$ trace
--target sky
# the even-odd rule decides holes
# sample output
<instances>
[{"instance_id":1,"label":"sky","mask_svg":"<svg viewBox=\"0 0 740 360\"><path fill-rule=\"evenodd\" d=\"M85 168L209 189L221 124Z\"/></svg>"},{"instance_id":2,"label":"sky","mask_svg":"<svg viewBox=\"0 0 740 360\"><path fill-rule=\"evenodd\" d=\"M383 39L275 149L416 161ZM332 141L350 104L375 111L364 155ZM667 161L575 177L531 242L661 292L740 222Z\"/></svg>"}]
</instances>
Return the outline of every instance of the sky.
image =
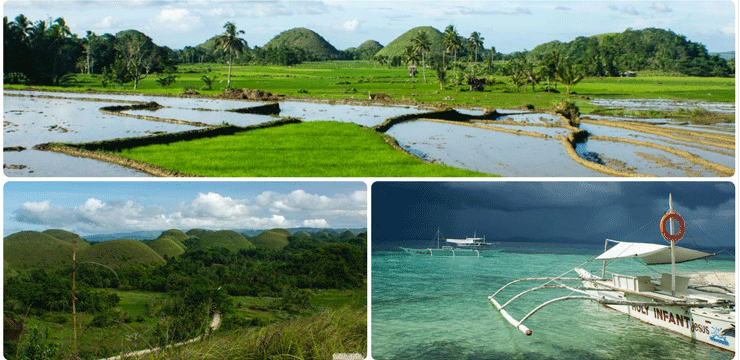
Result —
<instances>
[{"instance_id":1,"label":"sky","mask_svg":"<svg viewBox=\"0 0 740 360\"><path fill-rule=\"evenodd\" d=\"M23 230L43 231L50 229L61 229L84 235L139 231L178 229L185 231L195 228L216 230L235 229L260 229L306 227L319 228L367 228L367 186L361 182L176 182L129 182L7 182L4 188L4 236Z\"/></svg>"},{"instance_id":2,"label":"sky","mask_svg":"<svg viewBox=\"0 0 740 360\"><path fill-rule=\"evenodd\" d=\"M82 37L90 30L99 34L116 32L133 28L148 34L157 45L178 49L199 44L224 31L222 26L229 20L245 31L244 36L250 47L263 46L280 32L297 27L305 27L315 31L340 50L358 46L370 38L385 45L409 29L419 26L433 26L442 32L447 25L454 25L462 36L468 37L474 31L481 33L486 50L494 46L498 52L507 53L532 49L540 44L554 40L566 42L578 37L652 27L663 28L685 36L690 40L704 44L710 52L734 51L736 38L735 5L732 1L468 1L457 0L437 1L375 1L369 0L283 1L163 1L143 0L117 1L11 0L4 3L3 11L11 20L22 13L32 21L49 20L63 17L72 31Z\"/></svg>"},{"instance_id":3,"label":"sky","mask_svg":"<svg viewBox=\"0 0 740 360\"><path fill-rule=\"evenodd\" d=\"M665 243L659 229L660 218L668 209L668 196L672 193L674 210L682 216L686 223L686 234L682 241L696 241L699 246L733 246L735 242L735 186L730 182L560 182L377 182L372 185L372 244L385 245L408 240L434 240L438 226L443 237L454 238L472 237L474 232L490 241L517 237L530 239L569 238L579 242L603 243L605 239L642 242Z\"/></svg>"}]
</instances>

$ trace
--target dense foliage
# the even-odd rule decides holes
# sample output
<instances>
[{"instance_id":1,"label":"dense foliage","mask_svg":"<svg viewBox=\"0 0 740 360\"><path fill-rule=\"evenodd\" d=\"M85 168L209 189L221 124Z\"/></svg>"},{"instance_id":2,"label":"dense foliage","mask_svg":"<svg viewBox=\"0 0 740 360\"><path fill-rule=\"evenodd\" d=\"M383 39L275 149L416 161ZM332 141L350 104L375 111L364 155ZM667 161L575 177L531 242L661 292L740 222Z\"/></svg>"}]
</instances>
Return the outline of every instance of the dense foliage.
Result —
<instances>
[{"instance_id":1,"label":"dense foliage","mask_svg":"<svg viewBox=\"0 0 740 360\"><path fill-rule=\"evenodd\" d=\"M148 317L157 318L151 341L157 344L166 344L191 338L203 333L215 312L227 315L233 312L234 306L230 296L266 296L280 299L279 308L286 311L299 311L308 306L309 291L319 289L359 289L366 285L367 262L366 235L352 236L346 233L336 236L323 232L312 238L288 236L288 245L281 250L254 247L233 251L223 247L201 247L190 249L178 257L165 256L166 262L153 262L122 266L114 270L86 263L78 263L76 273L76 311L95 315L83 326L104 327L133 321L130 316L116 308L121 300L112 290L157 292L165 295L162 301L147 305ZM68 323L72 307L72 268L67 267L51 271L40 267L5 279L4 316L17 322L29 315L39 316L61 324ZM23 350L30 340L42 341L23 337L21 342L6 342L6 349ZM204 232L200 235L218 234L218 232Z\"/></svg>"},{"instance_id":2,"label":"dense foliage","mask_svg":"<svg viewBox=\"0 0 740 360\"><path fill-rule=\"evenodd\" d=\"M620 76L627 71L654 70L670 73L678 73L690 76L713 76L726 77L734 75L734 70L727 61L717 56L710 56L704 45L687 40L685 36L679 35L668 30L649 28L642 30L628 29L622 33L601 35L589 37L579 37L568 43L555 41L539 45L527 54L528 59L538 62L545 60L549 54L557 53L582 66L586 76Z\"/></svg>"},{"instance_id":3,"label":"dense foliage","mask_svg":"<svg viewBox=\"0 0 740 360\"><path fill-rule=\"evenodd\" d=\"M124 84L132 81L135 88L139 81L149 74L162 72L171 66L173 53L169 48L156 46L148 36L135 30L122 31L115 35L105 34L100 36L88 30L86 37L80 38L73 34L62 17L49 24L45 21L32 22L21 14L11 21L4 17L4 82L39 85L58 85L75 82L74 73L104 74L103 82Z\"/></svg>"}]
</instances>

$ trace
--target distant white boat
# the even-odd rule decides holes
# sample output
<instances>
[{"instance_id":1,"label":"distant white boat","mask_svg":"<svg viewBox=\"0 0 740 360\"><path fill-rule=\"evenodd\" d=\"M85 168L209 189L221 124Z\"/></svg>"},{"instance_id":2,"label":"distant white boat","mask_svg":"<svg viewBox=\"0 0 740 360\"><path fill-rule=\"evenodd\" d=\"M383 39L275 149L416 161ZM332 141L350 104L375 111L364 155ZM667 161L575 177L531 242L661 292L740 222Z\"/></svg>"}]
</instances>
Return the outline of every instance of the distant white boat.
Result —
<instances>
[{"instance_id":1,"label":"distant white boat","mask_svg":"<svg viewBox=\"0 0 740 360\"><path fill-rule=\"evenodd\" d=\"M475 232L473 237L462 239L444 239L445 242L452 245L444 245L440 247L441 234L438 228L437 233L437 248L430 247L424 248L413 248L399 247L405 252L409 254L416 255L441 256L464 257L489 257L494 255L497 250L493 249L494 244L485 241L485 236L482 238L476 237Z\"/></svg>"},{"instance_id":2,"label":"distant white boat","mask_svg":"<svg viewBox=\"0 0 740 360\"><path fill-rule=\"evenodd\" d=\"M571 270L576 272L579 277L550 277L518 279L506 284L488 298L507 321L527 335L533 332L522 324L535 313L551 303L567 300L583 300L594 301L650 324L664 328L696 340L735 353L735 289L716 284L689 286L689 278L676 275L675 264L717 255L680 247L673 244L680 239L685 231L683 219L672 211L672 202L669 195L669 210L661 220L661 231L666 239L670 241L670 245L663 245L606 240L605 252L590 261L603 261L601 276L596 276L585 270L577 267ZM606 278L606 263L609 261L636 257L642 259L647 265L672 264L671 274L663 273L660 278L652 279L647 276L632 276L611 273L611 278ZM513 301L530 292L553 288L570 290L581 295L571 295L552 299L536 307L520 320L516 320L504 309ZM543 285L521 292L501 305L495 297L508 286L523 281L546 281ZM673 220L678 221L680 230L674 234ZM565 284L572 281L578 282L582 286ZM609 249L608 243L617 243ZM670 224L670 229L666 229L666 223Z\"/></svg>"}]
</instances>

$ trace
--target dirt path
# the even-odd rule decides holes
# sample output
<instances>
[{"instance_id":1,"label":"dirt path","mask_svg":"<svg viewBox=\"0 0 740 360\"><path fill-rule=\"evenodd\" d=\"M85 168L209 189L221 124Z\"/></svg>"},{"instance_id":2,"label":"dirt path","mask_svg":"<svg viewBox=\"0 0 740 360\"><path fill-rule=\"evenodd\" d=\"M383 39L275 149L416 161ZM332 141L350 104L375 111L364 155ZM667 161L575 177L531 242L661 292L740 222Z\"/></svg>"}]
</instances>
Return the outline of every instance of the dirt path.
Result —
<instances>
[{"instance_id":1,"label":"dirt path","mask_svg":"<svg viewBox=\"0 0 740 360\"><path fill-rule=\"evenodd\" d=\"M126 358L133 357L137 357L143 355L170 348L177 347L195 342L201 339L203 336L199 336L192 339L185 341L162 347L155 348L151 349L146 349L132 352L107 358L99 359L100 360L120 360ZM219 328L221 324L221 317L220 313L215 313L213 318L206 333L207 334Z\"/></svg>"}]
</instances>

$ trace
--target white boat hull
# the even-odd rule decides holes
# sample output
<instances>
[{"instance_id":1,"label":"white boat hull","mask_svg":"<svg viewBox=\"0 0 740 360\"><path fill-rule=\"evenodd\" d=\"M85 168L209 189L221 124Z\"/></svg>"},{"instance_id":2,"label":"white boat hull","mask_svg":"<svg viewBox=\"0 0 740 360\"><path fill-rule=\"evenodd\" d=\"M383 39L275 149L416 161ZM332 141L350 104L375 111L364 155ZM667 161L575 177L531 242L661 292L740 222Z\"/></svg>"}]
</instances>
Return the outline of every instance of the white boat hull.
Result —
<instances>
[{"instance_id":1,"label":"white boat hull","mask_svg":"<svg viewBox=\"0 0 740 360\"><path fill-rule=\"evenodd\" d=\"M730 351L735 352L735 311L718 308L691 308L676 306L641 306L605 304L605 306L647 323L664 328L695 340L701 342ZM611 291L588 290L593 295L607 299L649 302L651 298Z\"/></svg>"}]
</instances>

